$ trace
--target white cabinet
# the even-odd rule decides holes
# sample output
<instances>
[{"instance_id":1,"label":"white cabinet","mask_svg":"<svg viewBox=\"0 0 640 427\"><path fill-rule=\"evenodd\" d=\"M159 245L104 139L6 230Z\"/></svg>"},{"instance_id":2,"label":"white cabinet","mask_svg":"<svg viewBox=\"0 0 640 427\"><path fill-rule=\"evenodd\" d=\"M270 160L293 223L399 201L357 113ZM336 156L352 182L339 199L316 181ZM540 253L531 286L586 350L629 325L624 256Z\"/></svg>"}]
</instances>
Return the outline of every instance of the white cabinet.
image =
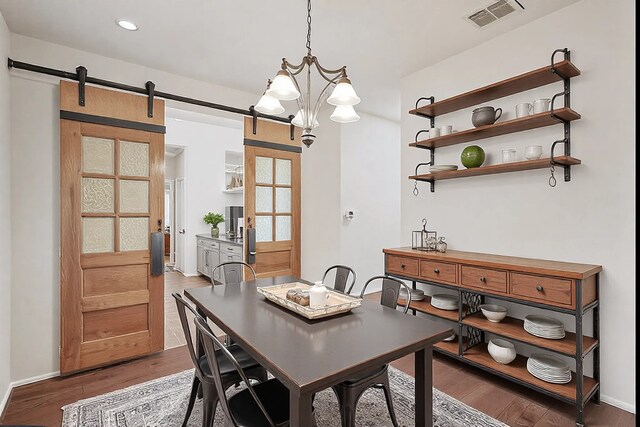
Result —
<instances>
[{"instance_id":1,"label":"white cabinet","mask_svg":"<svg viewBox=\"0 0 640 427\"><path fill-rule=\"evenodd\" d=\"M238 261L242 261L242 244L223 242L203 236L198 236L197 241L197 269L198 273L210 278L215 267L224 262ZM213 280L220 281L220 271L218 269Z\"/></svg>"}]
</instances>

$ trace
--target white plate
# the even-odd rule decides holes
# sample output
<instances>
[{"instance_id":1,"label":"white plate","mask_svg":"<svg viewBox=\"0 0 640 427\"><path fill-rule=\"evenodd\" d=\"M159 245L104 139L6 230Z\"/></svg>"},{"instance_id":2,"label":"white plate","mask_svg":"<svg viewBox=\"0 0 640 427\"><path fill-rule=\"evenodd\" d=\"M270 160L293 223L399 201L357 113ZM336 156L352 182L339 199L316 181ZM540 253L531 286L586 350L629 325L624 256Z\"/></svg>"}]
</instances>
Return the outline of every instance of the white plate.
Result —
<instances>
[{"instance_id":1,"label":"white plate","mask_svg":"<svg viewBox=\"0 0 640 427\"><path fill-rule=\"evenodd\" d=\"M546 316L534 315L525 316L525 323L529 323L539 328L550 329L560 329L560 328L564 329L564 324L558 320L554 318Z\"/></svg>"},{"instance_id":2,"label":"white plate","mask_svg":"<svg viewBox=\"0 0 640 427\"><path fill-rule=\"evenodd\" d=\"M529 357L528 361L530 360L532 364L554 370L563 371L570 370L570 366L568 362L560 358L549 354L539 353L534 353Z\"/></svg>"},{"instance_id":3,"label":"white plate","mask_svg":"<svg viewBox=\"0 0 640 427\"><path fill-rule=\"evenodd\" d=\"M448 342L449 342L453 341L456 337L456 334L455 333L451 335L451 336L444 339L442 340Z\"/></svg>"}]
</instances>

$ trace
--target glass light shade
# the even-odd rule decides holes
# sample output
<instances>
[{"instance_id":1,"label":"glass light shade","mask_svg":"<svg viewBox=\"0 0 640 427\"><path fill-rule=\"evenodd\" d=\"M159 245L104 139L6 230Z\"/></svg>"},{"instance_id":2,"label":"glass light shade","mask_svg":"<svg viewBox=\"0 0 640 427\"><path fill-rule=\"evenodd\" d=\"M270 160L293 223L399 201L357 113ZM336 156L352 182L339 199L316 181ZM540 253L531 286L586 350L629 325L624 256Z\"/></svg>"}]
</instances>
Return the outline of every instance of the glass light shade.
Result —
<instances>
[{"instance_id":1,"label":"glass light shade","mask_svg":"<svg viewBox=\"0 0 640 427\"><path fill-rule=\"evenodd\" d=\"M352 106L357 104L361 101L353 88L349 79L343 76L338 82L331 95L327 100L328 103L335 106L340 106L345 105Z\"/></svg>"},{"instance_id":2,"label":"glass light shade","mask_svg":"<svg viewBox=\"0 0 640 427\"><path fill-rule=\"evenodd\" d=\"M300 94L288 73L284 70L280 70L277 74L272 83L270 87L265 93L279 100L293 100L299 98Z\"/></svg>"},{"instance_id":3,"label":"glass light shade","mask_svg":"<svg viewBox=\"0 0 640 427\"><path fill-rule=\"evenodd\" d=\"M349 123L357 121L360 119L353 107L350 105L338 105L330 117L333 121L341 123Z\"/></svg>"},{"instance_id":4,"label":"glass light shade","mask_svg":"<svg viewBox=\"0 0 640 427\"><path fill-rule=\"evenodd\" d=\"M292 120L292 124L299 127L304 128L305 126L303 119L303 115L302 110L299 110L298 112ZM319 124L318 122L314 117L312 129L313 128L315 128L320 125Z\"/></svg>"},{"instance_id":5,"label":"glass light shade","mask_svg":"<svg viewBox=\"0 0 640 427\"><path fill-rule=\"evenodd\" d=\"M280 103L280 101L272 96L265 93L260 99L258 103L253 107L260 113L273 115L274 114L279 114L284 113L285 109Z\"/></svg>"}]
</instances>

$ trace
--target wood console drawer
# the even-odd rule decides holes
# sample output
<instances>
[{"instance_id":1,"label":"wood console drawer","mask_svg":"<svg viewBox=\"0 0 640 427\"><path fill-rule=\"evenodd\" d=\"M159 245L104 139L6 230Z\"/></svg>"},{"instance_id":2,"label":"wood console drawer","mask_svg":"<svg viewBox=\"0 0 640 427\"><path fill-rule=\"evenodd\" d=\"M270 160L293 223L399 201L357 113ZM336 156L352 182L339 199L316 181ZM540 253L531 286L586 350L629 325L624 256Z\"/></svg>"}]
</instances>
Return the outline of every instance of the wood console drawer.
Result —
<instances>
[{"instance_id":1,"label":"wood console drawer","mask_svg":"<svg viewBox=\"0 0 640 427\"><path fill-rule=\"evenodd\" d=\"M554 305L573 306L572 287L572 281L567 279L561 279L518 273L511 273L511 294L515 296L526 297L524 298Z\"/></svg>"},{"instance_id":2,"label":"wood console drawer","mask_svg":"<svg viewBox=\"0 0 640 427\"><path fill-rule=\"evenodd\" d=\"M418 276L419 272L419 260L414 258L400 257L399 256L387 255L387 271L407 276Z\"/></svg>"},{"instance_id":3,"label":"wood console drawer","mask_svg":"<svg viewBox=\"0 0 640 427\"><path fill-rule=\"evenodd\" d=\"M420 263L420 277L437 281L450 283L452 284L456 284L456 264L421 260Z\"/></svg>"},{"instance_id":4,"label":"wood console drawer","mask_svg":"<svg viewBox=\"0 0 640 427\"><path fill-rule=\"evenodd\" d=\"M467 266L463 265L461 268L461 283L463 286L467 286L484 290L502 293L507 293L507 272L505 271L482 268Z\"/></svg>"}]
</instances>

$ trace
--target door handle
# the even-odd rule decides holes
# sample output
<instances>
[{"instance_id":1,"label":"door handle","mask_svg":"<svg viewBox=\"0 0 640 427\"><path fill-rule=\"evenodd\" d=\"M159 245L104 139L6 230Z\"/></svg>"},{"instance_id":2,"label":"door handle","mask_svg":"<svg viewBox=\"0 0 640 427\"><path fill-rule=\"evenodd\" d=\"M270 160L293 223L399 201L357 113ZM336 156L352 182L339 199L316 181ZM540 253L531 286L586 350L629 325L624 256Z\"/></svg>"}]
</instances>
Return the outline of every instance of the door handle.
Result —
<instances>
[{"instance_id":1,"label":"door handle","mask_svg":"<svg viewBox=\"0 0 640 427\"><path fill-rule=\"evenodd\" d=\"M184 228L180 230L179 229L179 234L185 234L186 230Z\"/></svg>"},{"instance_id":2,"label":"door handle","mask_svg":"<svg viewBox=\"0 0 640 427\"><path fill-rule=\"evenodd\" d=\"M246 230L247 236L247 253L248 255L246 261L249 264L255 264L256 260L256 233L254 228L250 228Z\"/></svg>"},{"instance_id":3,"label":"door handle","mask_svg":"<svg viewBox=\"0 0 640 427\"><path fill-rule=\"evenodd\" d=\"M150 256L151 254L150 266L151 276L157 276L162 275L164 271L164 233L160 231L151 233L151 239Z\"/></svg>"}]
</instances>

